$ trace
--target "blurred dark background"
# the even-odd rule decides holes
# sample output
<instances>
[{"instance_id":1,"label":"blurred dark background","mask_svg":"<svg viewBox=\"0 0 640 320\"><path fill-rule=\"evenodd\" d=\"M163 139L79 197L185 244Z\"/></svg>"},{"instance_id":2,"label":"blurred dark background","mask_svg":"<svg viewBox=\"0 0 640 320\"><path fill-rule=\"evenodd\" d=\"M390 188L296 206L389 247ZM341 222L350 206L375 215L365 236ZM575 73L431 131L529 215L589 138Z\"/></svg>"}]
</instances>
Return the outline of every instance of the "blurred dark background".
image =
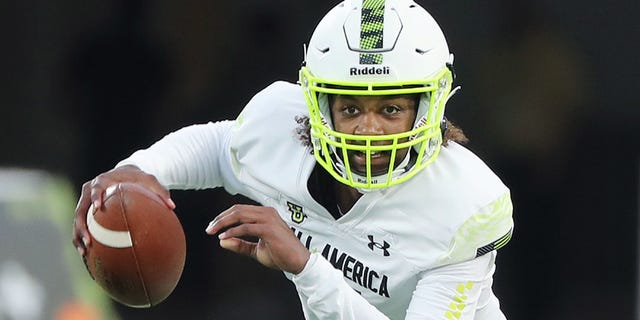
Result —
<instances>
[{"instance_id":1,"label":"blurred dark background","mask_svg":"<svg viewBox=\"0 0 640 320\"><path fill-rule=\"evenodd\" d=\"M639 58L639 0L605 2L569 0L464 2L418 0L439 22L456 57L457 82L463 89L448 103L447 116L463 128L471 140L468 147L481 156L512 189L516 229L511 243L500 252L494 288L509 319L637 319L638 195L640 157ZM164 0L60 1L27 0L0 2L0 166L38 168L69 178L79 192L81 183L112 167L116 162L170 132L188 124L233 118L254 93L275 80L296 81L304 44L318 21L338 1L172 1ZM172 193L188 238L188 257L184 276L172 296L156 308L140 310L116 306L123 319L302 319L297 295L292 285L278 272L264 268L246 258L223 252L203 230L210 219L233 203L247 201L218 190Z\"/></svg>"}]
</instances>

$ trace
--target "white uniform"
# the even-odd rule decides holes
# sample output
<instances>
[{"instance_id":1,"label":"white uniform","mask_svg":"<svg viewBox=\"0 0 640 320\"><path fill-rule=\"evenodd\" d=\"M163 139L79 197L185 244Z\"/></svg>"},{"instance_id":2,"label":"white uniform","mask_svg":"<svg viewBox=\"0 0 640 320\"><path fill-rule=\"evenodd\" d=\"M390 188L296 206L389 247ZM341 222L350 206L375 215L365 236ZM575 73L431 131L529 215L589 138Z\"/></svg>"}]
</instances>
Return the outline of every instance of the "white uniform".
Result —
<instances>
[{"instance_id":1,"label":"white uniform","mask_svg":"<svg viewBox=\"0 0 640 320\"><path fill-rule=\"evenodd\" d=\"M133 164L154 175L169 189L195 189L223 187L232 194L240 193L266 206L274 207L312 254L310 260L299 275L286 275L296 284L306 319L504 319L491 288L496 250L509 240L513 225L509 190L481 160L462 146L452 143L442 149L436 161L407 182L390 188L364 194L349 211L337 220L312 197L306 184L316 164L309 147L303 146L295 130L300 126L294 119L308 114L300 86L289 83L276 82L255 96L236 120L190 126L168 135L148 149L139 151L118 165Z\"/></svg>"}]
</instances>

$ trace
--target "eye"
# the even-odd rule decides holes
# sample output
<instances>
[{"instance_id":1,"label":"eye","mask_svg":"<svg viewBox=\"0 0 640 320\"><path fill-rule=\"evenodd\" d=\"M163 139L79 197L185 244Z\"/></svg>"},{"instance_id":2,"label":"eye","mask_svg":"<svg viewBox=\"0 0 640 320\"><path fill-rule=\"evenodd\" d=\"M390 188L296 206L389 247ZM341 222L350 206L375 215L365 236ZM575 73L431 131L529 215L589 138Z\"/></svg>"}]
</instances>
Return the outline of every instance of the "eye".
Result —
<instances>
[{"instance_id":1,"label":"eye","mask_svg":"<svg viewBox=\"0 0 640 320\"><path fill-rule=\"evenodd\" d=\"M354 115L358 113L358 109L355 106L351 105L347 105L342 107L342 113L343 113L347 115Z\"/></svg>"},{"instance_id":2,"label":"eye","mask_svg":"<svg viewBox=\"0 0 640 320\"><path fill-rule=\"evenodd\" d=\"M390 115L395 114L401 111L402 110L401 107L400 107L396 105L388 105L383 108L383 112Z\"/></svg>"}]
</instances>

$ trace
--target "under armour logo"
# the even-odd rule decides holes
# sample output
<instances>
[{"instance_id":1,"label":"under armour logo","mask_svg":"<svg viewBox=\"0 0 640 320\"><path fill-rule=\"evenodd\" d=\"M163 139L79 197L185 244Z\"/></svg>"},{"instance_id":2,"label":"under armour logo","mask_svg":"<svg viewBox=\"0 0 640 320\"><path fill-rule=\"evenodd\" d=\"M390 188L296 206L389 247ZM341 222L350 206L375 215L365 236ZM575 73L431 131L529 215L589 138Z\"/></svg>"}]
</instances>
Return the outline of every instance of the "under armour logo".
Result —
<instances>
[{"instance_id":1,"label":"under armour logo","mask_svg":"<svg viewBox=\"0 0 640 320\"><path fill-rule=\"evenodd\" d=\"M390 244L384 240L382 244L374 241L374 237L372 235L368 235L369 242L368 247L373 251L374 251L374 247L383 250L383 255L385 256L389 256L390 254L388 250L386 249L390 248Z\"/></svg>"},{"instance_id":2,"label":"under armour logo","mask_svg":"<svg viewBox=\"0 0 640 320\"><path fill-rule=\"evenodd\" d=\"M306 213L305 215L301 206L295 204L288 201L287 200L287 204L288 208L291 213L291 220L299 224L303 222L306 217Z\"/></svg>"}]
</instances>

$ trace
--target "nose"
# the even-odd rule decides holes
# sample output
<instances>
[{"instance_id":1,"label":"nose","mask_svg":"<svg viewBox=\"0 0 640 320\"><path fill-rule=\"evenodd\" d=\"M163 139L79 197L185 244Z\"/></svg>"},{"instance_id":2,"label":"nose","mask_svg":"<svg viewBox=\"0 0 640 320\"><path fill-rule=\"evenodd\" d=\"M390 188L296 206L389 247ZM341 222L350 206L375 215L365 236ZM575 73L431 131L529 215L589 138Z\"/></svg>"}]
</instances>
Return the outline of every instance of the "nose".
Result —
<instances>
[{"instance_id":1,"label":"nose","mask_svg":"<svg viewBox=\"0 0 640 320\"><path fill-rule=\"evenodd\" d=\"M359 135L382 135L384 132L382 128L380 120L378 115L372 112L366 112L361 116L359 121L354 131L354 134Z\"/></svg>"}]
</instances>

